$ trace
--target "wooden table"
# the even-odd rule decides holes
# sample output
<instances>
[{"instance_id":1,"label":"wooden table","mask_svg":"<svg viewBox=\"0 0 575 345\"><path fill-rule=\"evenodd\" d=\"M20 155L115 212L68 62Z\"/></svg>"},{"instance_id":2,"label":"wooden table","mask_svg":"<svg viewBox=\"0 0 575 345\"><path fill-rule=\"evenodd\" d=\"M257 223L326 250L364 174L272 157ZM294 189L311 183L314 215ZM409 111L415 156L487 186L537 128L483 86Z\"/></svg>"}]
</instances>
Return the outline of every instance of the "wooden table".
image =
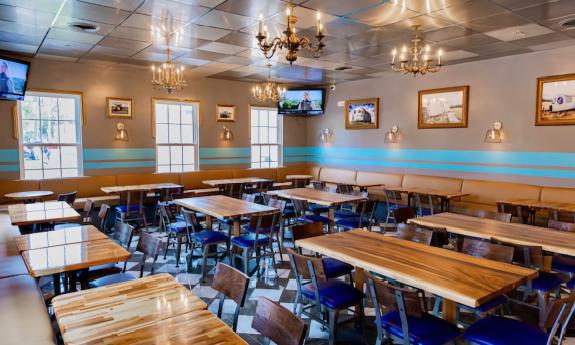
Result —
<instances>
[{"instance_id":1,"label":"wooden table","mask_svg":"<svg viewBox=\"0 0 575 345\"><path fill-rule=\"evenodd\" d=\"M86 242L106 239L108 237L92 225L85 225L87 226L82 226L60 229L52 231L29 234L16 237L15 242L17 247L20 252L30 250L58 246L68 244Z\"/></svg>"},{"instance_id":2,"label":"wooden table","mask_svg":"<svg viewBox=\"0 0 575 345\"><path fill-rule=\"evenodd\" d=\"M305 200L311 203L330 207L329 208L328 216L330 220L329 228L329 232L333 234L334 224L334 208L335 206L347 203L353 203L367 199L363 196L342 194L335 193L307 188L296 188L294 189L277 190L268 192L269 195L275 195L281 198L290 199Z\"/></svg>"},{"instance_id":3,"label":"wooden table","mask_svg":"<svg viewBox=\"0 0 575 345\"><path fill-rule=\"evenodd\" d=\"M334 184L341 184L350 185L356 187L357 187L363 192L367 191L368 188L373 187L384 186L384 184L380 183L357 182L340 182L322 179L321 181L324 182Z\"/></svg>"},{"instance_id":4,"label":"wooden table","mask_svg":"<svg viewBox=\"0 0 575 345\"><path fill-rule=\"evenodd\" d=\"M173 200L176 204L188 209L206 214L206 226L211 229L213 218L222 220L231 218L234 222L234 236L239 236L241 228L240 219L244 216L250 216L268 214L278 212L277 208L267 206L241 200L221 195L214 195L210 196L198 197L191 198L179 199Z\"/></svg>"},{"instance_id":5,"label":"wooden table","mask_svg":"<svg viewBox=\"0 0 575 345\"><path fill-rule=\"evenodd\" d=\"M301 174L297 175L287 175L286 178L288 180L303 180L312 179L315 177L312 175Z\"/></svg>"},{"instance_id":6,"label":"wooden table","mask_svg":"<svg viewBox=\"0 0 575 345\"><path fill-rule=\"evenodd\" d=\"M52 301L54 310L65 344L157 344L207 344L247 344L224 323L207 310L207 306L201 299L179 283L168 273L144 277L133 281L56 297Z\"/></svg>"},{"instance_id":7,"label":"wooden table","mask_svg":"<svg viewBox=\"0 0 575 345\"><path fill-rule=\"evenodd\" d=\"M490 219L474 217L451 213L441 213L436 215L414 218L409 220L408 222L430 227L445 228L449 232L465 236L469 236L486 239L493 239L519 245L536 246L540 246L546 251L573 256L575 256L575 234L567 232L541 227L523 224L502 222Z\"/></svg>"},{"instance_id":8,"label":"wooden table","mask_svg":"<svg viewBox=\"0 0 575 345\"><path fill-rule=\"evenodd\" d=\"M81 215L77 212L68 204L62 201L50 201L48 202L41 202L29 204L19 204L9 205L8 209L12 225L24 225L39 224L55 222L59 222L76 221L81 219Z\"/></svg>"},{"instance_id":9,"label":"wooden table","mask_svg":"<svg viewBox=\"0 0 575 345\"><path fill-rule=\"evenodd\" d=\"M414 194L432 195L441 199L441 211L448 211L451 199L460 198L460 197L469 195L469 193L450 191L433 189L431 188L406 187L396 186L386 186L385 189L391 191L399 193L404 193L408 195L408 205L411 205L411 196Z\"/></svg>"},{"instance_id":10,"label":"wooden table","mask_svg":"<svg viewBox=\"0 0 575 345\"><path fill-rule=\"evenodd\" d=\"M471 307L476 307L490 300L495 296L508 292L537 276L537 271L522 267L471 256L456 252L357 229L352 231L295 241L297 246L355 265L355 285L363 291L364 277L363 270L378 273L404 284L427 291L444 298L444 317L451 322L455 322L456 310L456 302Z\"/></svg>"},{"instance_id":11,"label":"wooden table","mask_svg":"<svg viewBox=\"0 0 575 345\"><path fill-rule=\"evenodd\" d=\"M23 192L17 192L5 194L4 196L8 198L20 200L24 203L32 203L39 199L53 195L53 191L25 191Z\"/></svg>"},{"instance_id":12,"label":"wooden table","mask_svg":"<svg viewBox=\"0 0 575 345\"><path fill-rule=\"evenodd\" d=\"M535 220L535 215L536 211L541 210L549 210L559 212L563 211L566 212L571 212L575 213L575 203L556 202L548 201L543 201L536 199L508 199L504 200L497 201L497 203L501 203L528 208L531 215L532 222L536 221Z\"/></svg>"},{"instance_id":13,"label":"wooden table","mask_svg":"<svg viewBox=\"0 0 575 345\"><path fill-rule=\"evenodd\" d=\"M178 184L172 183L157 183L153 184L131 185L120 186L116 186L102 187L101 189L103 192L108 194L113 193L118 193L132 191L136 191L140 190L149 191L159 190L169 188L183 188L183 186Z\"/></svg>"},{"instance_id":14,"label":"wooden table","mask_svg":"<svg viewBox=\"0 0 575 345\"><path fill-rule=\"evenodd\" d=\"M212 186L217 186L229 184L255 184L265 182L270 182L273 180L268 179L253 177L248 177L244 178L239 178L225 179L205 180L201 183L206 184Z\"/></svg>"}]
</instances>

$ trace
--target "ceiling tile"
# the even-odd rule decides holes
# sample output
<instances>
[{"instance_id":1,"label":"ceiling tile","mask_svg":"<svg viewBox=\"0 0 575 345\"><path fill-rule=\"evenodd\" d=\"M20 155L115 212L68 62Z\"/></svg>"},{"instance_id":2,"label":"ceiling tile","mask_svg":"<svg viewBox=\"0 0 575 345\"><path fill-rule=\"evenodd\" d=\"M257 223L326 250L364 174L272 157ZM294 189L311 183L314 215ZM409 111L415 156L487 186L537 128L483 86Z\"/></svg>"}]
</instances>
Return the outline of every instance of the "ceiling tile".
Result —
<instances>
[{"instance_id":1,"label":"ceiling tile","mask_svg":"<svg viewBox=\"0 0 575 345\"><path fill-rule=\"evenodd\" d=\"M458 48L465 49L469 47L477 46L481 45L492 44L500 42L499 40L493 38L483 34L472 34L474 35L469 35L461 37L440 42L442 44L447 45L454 48Z\"/></svg>"},{"instance_id":2,"label":"ceiling tile","mask_svg":"<svg viewBox=\"0 0 575 345\"><path fill-rule=\"evenodd\" d=\"M213 41L215 41L229 34L232 31L212 27L192 24L191 24L184 27L184 37L189 36L195 38Z\"/></svg>"},{"instance_id":3,"label":"ceiling tile","mask_svg":"<svg viewBox=\"0 0 575 345\"><path fill-rule=\"evenodd\" d=\"M36 46L40 44L45 37L41 35L31 36L33 35L24 35L12 32L0 31L0 41L2 41L21 44L32 45Z\"/></svg>"},{"instance_id":4,"label":"ceiling tile","mask_svg":"<svg viewBox=\"0 0 575 345\"><path fill-rule=\"evenodd\" d=\"M529 49L536 51L554 49L561 48L573 45L575 44L575 40L571 39L567 40L555 41L549 41L544 43L528 46Z\"/></svg>"},{"instance_id":5,"label":"ceiling tile","mask_svg":"<svg viewBox=\"0 0 575 345\"><path fill-rule=\"evenodd\" d=\"M511 10L515 10L519 9L533 6L538 5L545 3L556 1L557 0L493 0L491 1L506 8Z\"/></svg>"},{"instance_id":6,"label":"ceiling tile","mask_svg":"<svg viewBox=\"0 0 575 345\"><path fill-rule=\"evenodd\" d=\"M317 11L306 8L301 7L297 7L293 10L297 18L296 28L303 29L313 28L317 26ZM287 26L287 17L284 11L270 18L271 21ZM325 13L321 13L321 21L323 25L328 24L337 18L337 17Z\"/></svg>"},{"instance_id":7,"label":"ceiling tile","mask_svg":"<svg viewBox=\"0 0 575 345\"><path fill-rule=\"evenodd\" d=\"M227 0L180 0L183 2L192 4L206 7L213 8L217 7L217 6Z\"/></svg>"},{"instance_id":8,"label":"ceiling tile","mask_svg":"<svg viewBox=\"0 0 575 345\"><path fill-rule=\"evenodd\" d=\"M35 36L44 36L47 32L49 27L42 26L28 25L16 22L0 20L0 31L16 33L24 35Z\"/></svg>"},{"instance_id":9,"label":"ceiling tile","mask_svg":"<svg viewBox=\"0 0 575 345\"><path fill-rule=\"evenodd\" d=\"M233 55L241 52L247 49L246 47L216 42L211 42L206 44L199 47L200 50L205 51L213 52L217 53Z\"/></svg>"},{"instance_id":10,"label":"ceiling tile","mask_svg":"<svg viewBox=\"0 0 575 345\"><path fill-rule=\"evenodd\" d=\"M337 38L345 38L359 34L371 28L370 26L364 24L352 22L352 21L343 18L339 18L325 24L325 34Z\"/></svg>"},{"instance_id":11,"label":"ceiling tile","mask_svg":"<svg viewBox=\"0 0 575 345\"><path fill-rule=\"evenodd\" d=\"M457 60L479 56L479 54L478 54L463 50L451 50L453 51L448 51L443 54L442 56L442 60L449 61Z\"/></svg>"},{"instance_id":12,"label":"ceiling tile","mask_svg":"<svg viewBox=\"0 0 575 345\"><path fill-rule=\"evenodd\" d=\"M392 29L387 26L381 27L374 27L366 30L356 35L349 37L348 40L355 42L363 42L369 45L383 44L392 41L402 38L407 38L413 35L414 33L412 29Z\"/></svg>"},{"instance_id":13,"label":"ceiling tile","mask_svg":"<svg viewBox=\"0 0 575 345\"><path fill-rule=\"evenodd\" d=\"M252 58L239 56L229 56L216 61L219 62L229 64L235 64L243 66L250 65L261 59Z\"/></svg>"},{"instance_id":14,"label":"ceiling tile","mask_svg":"<svg viewBox=\"0 0 575 345\"><path fill-rule=\"evenodd\" d=\"M94 34L105 36L115 28L115 25L110 24L106 24L98 22L65 16L59 15L54 23L53 28L59 28L69 30L73 30L67 24L75 22L80 22L93 25L97 27L97 31Z\"/></svg>"},{"instance_id":15,"label":"ceiling tile","mask_svg":"<svg viewBox=\"0 0 575 345\"><path fill-rule=\"evenodd\" d=\"M196 49L184 55L184 57L193 58L193 59L208 60L213 61L218 60L224 58L228 56L228 54L223 54L214 52L210 52Z\"/></svg>"},{"instance_id":16,"label":"ceiling tile","mask_svg":"<svg viewBox=\"0 0 575 345\"><path fill-rule=\"evenodd\" d=\"M0 50L25 54L33 54L37 51L38 47L39 46L33 45L23 44L17 43L13 43L4 41L0 41Z\"/></svg>"},{"instance_id":17,"label":"ceiling tile","mask_svg":"<svg viewBox=\"0 0 575 345\"><path fill-rule=\"evenodd\" d=\"M365 47L369 45L369 43L352 39L348 39L337 38L333 39L325 40L324 42L326 46L324 50L328 55L328 52L346 52L353 51Z\"/></svg>"},{"instance_id":18,"label":"ceiling tile","mask_svg":"<svg viewBox=\"0 0 575 345\"><path fill-rule=\"evenodd\" d=\"M165 53L157 52L146 51L142 51L130 57L132 58L131 59L153 62L162 63L166 61L166 55Z\"/></svg>"},{"instance_id":19,"label":"ceiling tile","mask_svg":"<svg viewBox=\"0 0 575 345\"><path fill-rule=\"evenodd\" d=\"M75 62L78 60L77 57L72 57L55 55L38 53L34 56L35 58L44 59L61 61L66 62Z\"/></svg>"},{"instance_id":20,"label":"ceiling tile","mask_svg":"<svg viewBox=\"0 0 575 345\"><path fill-rule=\"evenodd\" d=\"M208 60L195 59L181 56L181 57L176 58L175 57L174 62L177 62L179 64L184 64L190 66L198 66L210 63L210 61Z\"/></svg>"},{"instance_id":21,"label":"ceiling tile","mask_svg":"<svg viewBox=\"0 0 575 345\"><path fill-rule=\"evenodd\" d=\"M234 71L245 73L249 75L251 74L258 73L267 73L268 69L267 67L262 64L253 64L251 65L245 66L235 69Z\"/></svg>"},{"instance_id":22,"label":"ceiling tile","mask_svg":"<svg viewBox=\"0 0 575 345\"><path fill-rule=\"evenodd\" d=\"M135 53L133 50L127 49L122 49L108 46L96 45L86 56L101 57L106 57L104 56L113 57L125 58L129 57Z\"/></svg>"},{"instance_id":23,"label":"ceiling tile","mask_svg":"<svg viewBox=\"0 0 575 345\"><path fill-rule=\"evenodd\" d=\"M359 12L357 12L349 17L352 18L362 23L373 26L378 26L390 24L420 15L420 13L410 10L403 6L392 3L385 3Z\"/></svg>"},{"instance_id":24,"label":"ceiling tile","mask_svg":"<svg viewBox=\"0 0 575 345\"><path fill-rule=\"evenodd\" d=\"M257 21L255 18L251 18L217 10L212 10L194 22L197 24L215 27L224 29L233 30L238 30L242 28L246 27Z\"/></svg>"},{"instance_id":25,"label":"ceiling tile","mask_svg":"<svg viewBox=\"0 0 575 345\"><path fill-rule=\"evenodd\" d=\"M342 16L347 14L351 14L364 9L375 6L381 3L381 0L356 0L352 1L346 0L311 0L305 2L303 6L314 10L318 10L324 13L329 13L338 16Z\"/></svg>"},{"instance_id":26,"label":"ceiling tile","mask_svg":"<svg viewBox=\"0 0 575 345\"><path fill-rule=\"evenodd\" d=\"M467 22L463 24L466 27L473 30L481 32L492 31L508 27L515 26L525 25L531 23L530 21L522 17L512 13L505 12L492 16L484 17Z\"/></svg>"},{"instance_id":27,"label":"ceiling tile","mask_svg":"<svg viewBox=\"0 0 575 345\"><path fill-rule=\"evenodd\" d=\"M117 26L114 30L110 32L109 36L118 38L129 39L151 43L152 41L150 30L146 30L127 27L121 26Z\"/></svg>"},{"instance_id":28,"label":"ceiling tile","mask_svg":"<svg viewBox=\"0 0 575 345\"><path fill-rule=\"evenodd\" d=\"M77 0L68 0L65 4L62 10L61 15L85 20L89 20L107 24L118 25L129 16L130 12L119 10L109 7L91 4Z\"/></svg>"},{"instance_id":29,"label":"ceiling tile","mask_svg":"<svg viewBox=\"0 0 575 345\"><path fill-rule=\"evenodd\" d=\"M240 46L247 47L257 48L257 40L254 35L240 32L233 32L217 40L217 42Z\"/></svg>"},{"instance_id":30,"label":"ceiling tile","mask_svg":"<svg viewBox=\"0 0 575 345\"><path fill-rule=\"evenodd\" d=\"M142 14L134 13L129 16L121 25L122 26L142 29L145 30L150 30L152 23L153 25L153 20L152 16Z\"/></svg>"},{"instance_id":31,"label":"ceiling tile","mask_svg":"<svg viewBox=\"0 0 575 345\"><path fill-rule=\"evenodd\" d=\"M410 18L391 24L384 26L384 28L389 29L401 30L403 31L408 30L412 31L414 25L419 25L421 31L427 31L434 30L453 25L453 23L449 21L427 15L420 15L415 17Z\"/></svg>"},{"instance_id":32,"label":"ceiling tile","mask_svg":"<svg viewBox=\"0 0 575 345\"><path fill-rule=\"evenodd\" d=\"M430 13L438 11L468 1L473 1L471 0L392 0L392 2L396 1L395 2L412 10L416 11L420 13Z\"/></svg>"},{"instance_id":33,"label":"ceiling tile","mask_svg":"<svg viewBox=\"0 0 575 345\"><path fill-rule=\"evenodd\" d=\"M430 41L439 42L471 35L475 33L473 31L460 26L450 26L444 28L424 33L423 36L425 40Z\"/></svg>"},{"instance_id":34,"label":"ceiling tile","mask_svg":"<svg viewBox=\"0 0 575 345\"><path fill-rule=\"evenodd\" d=\"M551 43L556 42L564 42L573 39L564 33L553 32L551 33L537 36L520 39L513 41L514 44L522 47L526 47L537 46Z\"/></svg>"},{"instance_id":35,"label":"ceiling tile","mask_svg":"<svg viewBox=\"0 0 575 345\"><path fill-rule=\"evenodd\" d=\"M43 54L55 55L73 57L79 57L88 52L93 46L93 44L80 43L46 38L40 48L39 52Z\"/></svg>"},{"instance_id":36,"label":"ceiling tile","mask_svg":"<svg viewBox=\"0 0 575 345\"><path fill-rule=\"evenodd\" d=\"M167 20L174 20L181 23L187 23L203 15L209 11L208 7L192 5L188 3L170 0L147 0L142 6L137 9L137 13L150 15L156 18L161 18Z\"/></svg>"},{"instance_id":37,"label":"ceiling tile","mask_svg":"<svg viewBox=\"0 0 575 345\"><path fill-rule=\"evenodd\" d=\"M505 28L494 31L486 32L484 34L502 41L510 41L532 37L553 33L553 31L547 28L534 23L525 25Z\"/></svg>"},{"instance_id":38,"label":"ceiling tile","mask_svg":"<svg viewBox=\"0 0 575 345\"><path fill-rule=\"evenodd\" d=\"M74 42L91 44L93 45L99 42L104 37L99 35L87 33L64 29L54 28L51 28L48 33L47 38Z\"/></svg>"},{"instance_id":39,"label":"ceiling tile","mask_svg":"<svg viewBox=\"0 0 575 345\"><path fill-rule=\"evenodd\" d=\"M12 6L0 5L0 20L4 20L16 22L25 24L30 26L34 26L49 27L55 15L54 13L38 11L36 10L19 7Z\"/></svg>"},{"instance_id":40,"label":"ceiling tile","mask_svg":"<svg viewBox=\"0 0 575 345\"><path fill-rule=\"evenodd\" d=\"M279 0L228 0L216 7L216 9L240 15L259 18L260 13L265 18L280 12L284 12L287 6L287 4Z\"/></svg>"},{"instance_id":41,"label":"ceiling tile","mask_svg":"<svg viewBox=\"0 0 575 345\"><path fill-rule=\"evenodd\" d=\"M84 2L110 7L117 9L132 12L145 1L143 0L124 0L120 1L116 0L81 0Z\"/></svg>"},{"instance_id":42,"label":"ceiling tile","mask_svg":"<svg viewBox=\"0 0 575 345\"><path fill-rule=\"evenodd\" d=\"M98 45L103 46L109 47L134 51L135 53L149 46L151 44L146 42L131 40L121 38L113 37L105 37Z\"/></svg>"},{"instance_id":43,"label":"ceiling tile","mask_svg":"<svg viewBox=\"0 0 575 345\"><path fill-rule=\"evenodd\" d=\"M517 11L518 14L539 23L546 24L555 20L567 17L572 17L575 13L575 1L571 0L557 0L557 1L545 3L539 5L521 9Z\"/></svg>"},{"instance_id":44,"label":"ceiling tile","mask_svg":"<svg viewBox=\"0 0 575 345\"><path fill-rule=\"evenodd\" d=\"M470 52L475 53L481 55L491 55L505 53L522 53L529 52L529 50L525 48L517 46L511 43L505 42L496 42L498 43L493 43L485 45L473 47L466 49Z\"/></svg>"},{"instance_id":45,"label":"ceiling tile","mask_svg":"<svg viewBox=\"0 0 575 345\"><path fill-rule=\"evenodd\" d=\"M463 22L467 22L478 18L485 17L505 12L506 9L487 0L474 0L463 3L461 3L433 13L432 16L438 17L458 23Z\"/></svg>"},{"instance_id":46,"label":"ceiling tile","mask_svg":"<svg viewBox=\"0 0 575 345\"><path fill-rule=\"evenodd\" d=\"M60 6L61 2L52 0L31 0L27 1L19 0L0 0L0 5L4 5L15 6L35 10L46 12L56 13Z\"/></svg>"}]
</instances>

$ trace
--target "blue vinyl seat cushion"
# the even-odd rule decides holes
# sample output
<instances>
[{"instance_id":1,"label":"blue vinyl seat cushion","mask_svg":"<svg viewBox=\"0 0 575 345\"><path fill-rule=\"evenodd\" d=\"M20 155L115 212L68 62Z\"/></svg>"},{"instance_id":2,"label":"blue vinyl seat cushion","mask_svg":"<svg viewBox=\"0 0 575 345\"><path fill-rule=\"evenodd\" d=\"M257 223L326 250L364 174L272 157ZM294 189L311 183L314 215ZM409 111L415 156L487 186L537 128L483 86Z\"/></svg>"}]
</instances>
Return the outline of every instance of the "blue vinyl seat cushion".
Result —
<instances>
[{"instance_id":1,"label":"blue vinyl seat cushion","mask_svg":"<svg viewBox=\"0 0 575 345\"><path fill-rule=\"evenodd\" d=\"M134 204L136 205L120 205L115 207L115 211L119 213L125 213L128 211L133 212L137 212L141 210L141 208L139 204Z\"/></svg>"},{"instance_id":2,"label":"blue vinyl seat cushion","mask_svg":"<svg viewBox=\"0 0 575 345\"><path fill-rule=\"evenodd\" d=\"M349 210L337 210L334 212L335 218L340 218L355 217L359 216L359 214Z\"/></svg>"},{"instance_id":3,"label":"blue vinyl seat cushion","mask_svg":"<svg viewBox=\"0 0 575 345\"><path fill-rule=\"evenodd\" d=\"M325 213L329 211L329 207L327 206L320 205L314 204L310 204L309 207L309 209L313 212Z\"/></svg>"},{"instance_id":4,"label":"blue vinyl seat cushion","mask_svg":"<svg viewBox=\"0 0 575 345\"><path fill-rule=\"evenodd\" d=\"M547 335L538 328L529 324L513 319L497 316L491 316L480 320L470 326L464 334L464 339L480 345L515 345L519 344L540 345L545 345L547 342Z\"/></svg>"},{"instance_id":5,"label":"blue vinyl seat cushion","mask_svg":"<svg viewBox=\"0 0 575 345\"><path fill-rule=\"evenodd\" d=\"M323 257L324 271L328 278L333 278L348 274L354 270L354 266L348 264L344 262L328 257Z\"/></svg>"},{"instance_id":6,"label":"blue vinyl seat cushion","mask_svg":"<svg viewBox=\"0 0 575 345\"><path fill-rule=\"evenodd\" d=\"M205 214L197 212L196 214L196 218L200 221L206 220L204 219L206 218ZM180 214L175 217L177 221L185 221L185 219L183 215Z\"/></svg>"},{"instance_id":7,"label":"blue vinyl seat cushion","mask_svg":"<svg viewBox=\"0 0 575 345\"><path fill-rule=\"evenodd\" d=\"M552 259L552 269L555 271L566 272L571 273L575 273L575 258L563 255L554 255Z\"/></svg>"},{"instance_id":8,"label":"blue vinyl seat cushion","mask_svg":"<svg viewBox=\"0 0 575 345\"><path fill-rule=\"evenodd\" d=\"M332 309L337 309L347 307L355 304L365 297L364 293L354 288L352 285L337 280L318 284L319 295L320 303ZM315 297L315 286L312 284L307 284L302 289L301 293L306 297L313 300Z\"/></svg>"},{"instance_id":9,"label":"blue vinyl seat cushion","mask_svg":"<svg viewBox=\"0 0 575 345\"><path fill-rule=\"evenodd\" d=\"M342 227L352 228L361 227L366 227L370 225L370 221L364 217L363 219L360 219L359 215L354 217L348 217L340 219L336 219L335 224Z\"/></svg>"},{"instance_id":10,"label":"blue vinyl seat cushion","mask_svg":"<svg viewBox=\"0 0 575 345\"><path fill-rule=\"evenodd\" d=\"M203 245L207 245L220 243L229 241L229 237L226 235L218 231L209 230L205 230L193 234L191 239L202 244Z\"/></svg>"},{"instance_id":11,"label":"blue vinyl seat cushion","mask_svg":"<svg viewBox=\"0 0 575 345\"><path fill-rule=\"evenodd\" d=\"M186 222L185 222L180 221L176 222L169 224L168 229L170 231L176 233L183 233L187 232L188 227Z\"/></svg>"},{"instance_id":12,"label":"blue vinyl seat cushion","mask_svg":"<svg viewBox=\"0 0 575 345\"><path fill-rule=\"evenodd\" d=\"M95 288L97 287L101 287L113 284L122 283L128 282L136 279L133 275L126 273L115 273L117 274L113 274L109 275L96 279L90 283L90 286Z\"/></svg>"},{"instance_id":13,"label":"blue vinyl seat cushion","mask_svg":"<svg viewBox=\"0 0 575 345\"><path fill-rule=\"evenodd\" d=\"M565 281L561 278L558 274L540 271L538 277L532 280L532 288L536 290L547 292L547 291L551 291L557 288Z\"/></svg>"},{"instance_id":14,"label":"blue vinyl seat cushion","mask_svg":"<svg viewBox=\"0 0 575 345\"><path fill-rule=\"evenodd\" d=\"M407 316L410 344L427 345L442 345L459 336L460 332L457 326L445 320L429 314L425 313L420 317ZM382 327L393 335L402 339L403 335L400 315L398 311L393 311L382 315L381 320Z\"/></svg>"},{"instance_id":15,"label":"blue vinyl seat cushion","mask_svg":"<svg viewBox=\"0 0 575 345\"><path fill-rule=\"evenodd\" d=\"M306 215L303 217L298 218L298 221L303 222L310 223L321 222L324 224L329 224L330 222L329 218L327 217L316 215Z\"/></svg>"},{"instance_id":16,"label":"blue vinyl seat cushion","mask_svg":"<svg viewBox=\"0 0 575 345\"><path fill-rule=\"evenodd\" d=\"M255 234L248 234L246 235L233 237L231 241L233 245L246 248L247 247L261 246L265 246L269 244L269 237L265 236L259 235L256 244L255 238Z\"/></svg>"}]
</instances>

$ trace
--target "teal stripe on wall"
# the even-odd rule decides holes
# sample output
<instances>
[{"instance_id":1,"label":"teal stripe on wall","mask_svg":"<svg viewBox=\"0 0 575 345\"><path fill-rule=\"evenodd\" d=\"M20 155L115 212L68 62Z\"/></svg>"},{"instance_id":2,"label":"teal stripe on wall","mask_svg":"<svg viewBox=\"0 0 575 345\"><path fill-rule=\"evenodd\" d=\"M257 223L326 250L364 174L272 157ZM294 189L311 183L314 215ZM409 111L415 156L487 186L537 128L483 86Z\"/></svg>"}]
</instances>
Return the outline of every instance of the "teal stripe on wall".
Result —
<instances>
[{"instance_id":1,"label":"teal stripe on wall","mask_svg":"<svg viewBox=\"0 0 575 345\"><path fill-rule=\"evenodd\" d=\"M1 164L0 167L0 172L18 172L19 170L19 165L17 164Z\"/></svg>"},{"instance_id":2,"label":"teal stripe on wall","mask_svg":"<svg viewBox=\"0 0 575 345\"><path fill-rule=\"evenodd\" d=\"M111 160L124 160L147 159L155 159L156 152L155 148L137 148L131 149L124 148L120 149L83 149L84 161Z\"/></svg>"},{"instance_id":3,"label":"teal stripe on wall","mask_svg":"<svg viewBox=\"0 0 575 345\"><path fill-rule=\"evenodd\" d=\"M19 151L15 149L0 149L0 162L19 162Z\"/></svg>"}]
</instances>

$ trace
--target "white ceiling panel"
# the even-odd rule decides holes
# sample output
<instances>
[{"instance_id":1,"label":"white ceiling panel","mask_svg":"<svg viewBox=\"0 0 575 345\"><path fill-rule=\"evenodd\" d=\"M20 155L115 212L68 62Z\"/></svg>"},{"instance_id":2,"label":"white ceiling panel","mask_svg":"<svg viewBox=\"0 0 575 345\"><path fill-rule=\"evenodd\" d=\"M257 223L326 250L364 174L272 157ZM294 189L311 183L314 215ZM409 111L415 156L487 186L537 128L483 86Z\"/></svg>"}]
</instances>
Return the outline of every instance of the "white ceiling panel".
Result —
<instances>
[{"instance_id":1,"label":"white ceiling panel","mask_svg":"<svg viewBox=\"0 0 575 345\"><path fill-rule=\"evenodd\" d=\"M199 47L198 49L206 51L208 51L225 54L234 55L239 53L247 49L248 48L244 47L228 44L216 42L212 42L205 45Z\"/></svg>"},{"instance_id":2,"label":"white ceiling panel","mask_svg":"<svg viewBox=\"0 0 575 345\"><path fill-rule=\"evenodd\" d=\"M511 41L516 40L543 35L546 34L553 33L554 31L550 29L540 25L533 23L525 25L515 26L493 31L485 32L485 35L498 39L502 41Z\"/></svg>"},{"instance_id":3,"label":"white ceiling panel","mask_svg":"<svg viewBox=\"0 0 575 345\"><path fill-rule=\"evenodd\" d=\"M248 17L234 14L217 10L212 10L194 22L197 24L232 30L238 30L242 28L246 27L252 24L258 20L255 18Z\"/></svg>"},{"instance_id":4,"label":"white ceiling panel","mask_svg":"<svg viewBox=\"0 0 575 345\"><path fill-rule=\"evenodd\" d=\"M142 4L145 0L81 0L84 2L105 6L121 10L132 12Z\"/></svg>"},{"instance_id":5,"label":"white ceiling panel","mask_svg":"<svg viewBox=\"0 0 575 345\"><path fill-rule=\"evenodd\" d=\"M81 32L65 29L51 28L48 33L47 38L52 39L68 41L81 43L96 44L104 37L99 35Z\"/></svg>"},{"instance_id":6,"label":"white ceiling panel","mask_svg":"<svg viewBox=\"0 0 575 345\"><path fill-rule=\"evenodd\" d=\"M92 4L76 0L68 0L62 10L61 15L85 20L89 20L107 24L111 24L115 25L119 24L129 16L130 12L116 9L109 7Z\"/></svg>"}]
</instances>

